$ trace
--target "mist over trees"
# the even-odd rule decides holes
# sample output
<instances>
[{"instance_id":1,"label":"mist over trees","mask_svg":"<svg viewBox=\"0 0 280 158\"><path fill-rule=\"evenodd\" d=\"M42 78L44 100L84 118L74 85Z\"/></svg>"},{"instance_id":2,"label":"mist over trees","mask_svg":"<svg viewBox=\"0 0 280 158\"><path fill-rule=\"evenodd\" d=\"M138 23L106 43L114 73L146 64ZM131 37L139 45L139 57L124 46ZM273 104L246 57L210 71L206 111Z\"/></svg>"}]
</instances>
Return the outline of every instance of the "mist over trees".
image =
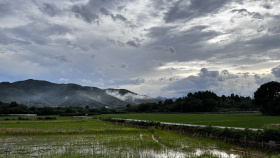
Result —
<instances>
[{"instance_id":1,"label":"mist over trees","mask_svg":"<svg viewBox=\"0 0 280 158\"><path fill-rule=\"evenodd\" d=\"M71 107L36 107L34 106L28 107L22 104L18 104L17 102L5 103L0 102L0 114L4 115L9 114L27 114L50 115L75 116L94 115L98 114L111 113L141 113L145 112L149 113L156 112L177 112L181 113L196 112L219 112L242 111L252 111L259 110L259 108L253 104L251 97L243 97L238 95L232 94L229 96L224 96L218 97L214 92L208 91L200 91L193 93L188 93L186 97L181 97L175 100L169 99L164 100L166 101L160 101L157 103L145 103L137 105L132 105L128 104L122 108L108 108L104 107L96 108L90 108L89 106L81 107L69 106Z\"/></svg>"},{"instance_id":2,"label":"mist over trees","mask_svg":"<svg viewBox=\"0 0 280 158\"><path fill-rule=\"evenodd\" d=\"M0 101L0 115L15 114L27 114L50 115L75 116L103 114L108 113L167 113L171 112L182 113L210 112L225 112L248 111L259 111L266 115L280 115L280 83L273 81L264 84L259 87L254 94L254 99L248 97L240 96L236 94L232 94L229 96L221 95L223 96L217 96L214 92L208 91L200 91L193 93L189 93L185 96L179 98L175 100L169 99L155 103L144 103L136 105L132 105L128 104L124 107L112 108L103 107L95 108L90 108L89 106L81 107L70 106L64 107L36 107L34 106L28 107L22 104L18 104L18 103L14 101L10 103L4 103Z\"/></svg>"},{"instance_id":3,"label":"mist over trees","mask_svg":"<svg viewBox=\"0 0 280 158\"><path fill-rule=\"evenodd\" d=\"M157 103L149 103L141 104L134 106L127 105L126 110L128 112L178 112L182 113L195 112L219 112L242 111L254 111L259 110L257 106L254 105L250 97L245 97L233 94L229 96L224 95L219 97L214 92L208 91L200 91L193 93L188 93L186 97L181 97L173 101L172 99L168 99L163 102L161 101Z\"/></svg>"}]
</instances>

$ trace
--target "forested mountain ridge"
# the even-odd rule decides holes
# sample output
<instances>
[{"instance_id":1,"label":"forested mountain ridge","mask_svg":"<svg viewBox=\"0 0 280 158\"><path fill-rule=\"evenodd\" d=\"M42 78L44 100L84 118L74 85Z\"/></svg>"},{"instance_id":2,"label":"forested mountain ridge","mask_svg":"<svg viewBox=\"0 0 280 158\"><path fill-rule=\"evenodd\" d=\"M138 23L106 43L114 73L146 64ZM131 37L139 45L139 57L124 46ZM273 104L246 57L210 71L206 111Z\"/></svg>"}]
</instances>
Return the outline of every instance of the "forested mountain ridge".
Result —
<instances>
[{"instance_id":1,"label":"forested mountain ridge","mask_svg":"<svg viewBox=\"0 0 280 158\"><path fill-rule=\"evenodd\" d=\"M124 106L128 104L136 104L148 102L157 102L160 100L137 94L128 90L122 89L102 89L95 87L88 87L70 83L68 84L58 84L45 81L29 79L29 80L14 82L13 83L7 82L0 82L0 101L5 102L9 102L16 101L17 103L24 104L28 106L61 106L65 107L70 106L79 106L83 107L87 106L92 107L104 107L102 106L111 107L120 107Z\"/></svg>"}]
</instances>

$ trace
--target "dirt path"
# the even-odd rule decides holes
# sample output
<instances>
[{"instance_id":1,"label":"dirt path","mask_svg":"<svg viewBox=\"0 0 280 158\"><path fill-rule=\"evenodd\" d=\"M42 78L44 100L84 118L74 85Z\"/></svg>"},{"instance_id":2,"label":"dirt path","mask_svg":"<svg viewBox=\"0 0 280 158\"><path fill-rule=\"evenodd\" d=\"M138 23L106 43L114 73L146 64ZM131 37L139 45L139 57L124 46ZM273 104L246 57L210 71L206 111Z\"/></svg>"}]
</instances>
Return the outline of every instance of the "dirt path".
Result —
<instances>
[{"instance_id":1,"label":"dirt path","mask_svg":"<svg viewBox=\"0 0 280 158\"><path fill-rule=\"evenodd\" d=\"M165 145L159 141L157 137L155 136L153 132L152 133L152 138L154 141L158 143L165 148L167 148L166 145Z\"/></svg>"}]
</instances>

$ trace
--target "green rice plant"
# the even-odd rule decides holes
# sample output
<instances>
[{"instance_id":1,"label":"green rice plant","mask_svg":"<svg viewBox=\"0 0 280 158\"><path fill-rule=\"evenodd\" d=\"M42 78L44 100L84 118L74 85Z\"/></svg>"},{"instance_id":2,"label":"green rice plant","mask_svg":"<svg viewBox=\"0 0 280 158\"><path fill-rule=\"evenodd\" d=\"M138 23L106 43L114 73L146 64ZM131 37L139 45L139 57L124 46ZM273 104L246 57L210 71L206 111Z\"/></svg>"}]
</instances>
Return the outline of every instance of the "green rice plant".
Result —
<instances>
[{"instance_id":1,"label":"green rice plant","mask_svg":"<svg viewBox=\"0 0 280 158\"><path fill-rule=\"evenodd\" d=\"M175 123L195 124L202 125L207 125L211 124L213 126L237 127L250 128L264 128L270 124L280 124L280 117L278 116L266 116L259 114L146 114L140 113L142 114L104 114L99 117L107 117L123 119L149 120L150 121L168 122Z\"/></svg>"},{"instance_id":2,"label":"green rice plant","mask_svg":"<svg viewBox=\"0 0 280 158\"><path fill-rule=\"evenodd\" d=\"M215 141L208 139L191 137L181 134L177 134L165 131L155 128L150 128L144 129L131 127L109 123L94 119L64 119L58 118L58 120L41 120L21 121L17 123L13 121L6 121L10 123L1 124L0 129L0 157L69 157L111 157L130 157L134 158L147 157L190 157L197 157L197 156L209 154L214 157L213 153L206 153L214 147L220 149L219 144ZM154 125L158 122L154 122L148 125ZM197 154L198 149L201 153ZM233 148L232 144L231 147L225 149Z\"/></svg>"}]
</instances>

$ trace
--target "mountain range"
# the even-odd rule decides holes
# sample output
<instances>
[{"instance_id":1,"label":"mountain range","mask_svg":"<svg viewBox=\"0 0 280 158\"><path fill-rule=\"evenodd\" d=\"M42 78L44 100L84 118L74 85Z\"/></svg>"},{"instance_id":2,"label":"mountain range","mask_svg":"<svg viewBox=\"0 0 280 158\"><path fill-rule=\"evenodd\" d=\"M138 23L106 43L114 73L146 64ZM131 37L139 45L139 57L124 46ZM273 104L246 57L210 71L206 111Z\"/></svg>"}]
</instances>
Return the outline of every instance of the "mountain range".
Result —
<instances>
[{"instance_id":1,"label":"mountain range","mask_svg":"<svg viewBox=\"0 0 280 158\"><path fill-rule=\"evenodd\" d=\"M52 83L47 81L28 79L30 80L19 81L11 83L9 82L0 82L0 101L9 103L10 102L15 101L18 103L30 106L42 107L44 106L59 107L78 106L83 107L87 106L92 107L120 107L125 106L128 104L134 105L137 104L151 102L157 102L161 99L153 98L149 97L145 95L140 95L125 89L102 89L95 87L82 86L80 85L71 83L67 84L62 84Z\"/></svg>"}]
</instances>

